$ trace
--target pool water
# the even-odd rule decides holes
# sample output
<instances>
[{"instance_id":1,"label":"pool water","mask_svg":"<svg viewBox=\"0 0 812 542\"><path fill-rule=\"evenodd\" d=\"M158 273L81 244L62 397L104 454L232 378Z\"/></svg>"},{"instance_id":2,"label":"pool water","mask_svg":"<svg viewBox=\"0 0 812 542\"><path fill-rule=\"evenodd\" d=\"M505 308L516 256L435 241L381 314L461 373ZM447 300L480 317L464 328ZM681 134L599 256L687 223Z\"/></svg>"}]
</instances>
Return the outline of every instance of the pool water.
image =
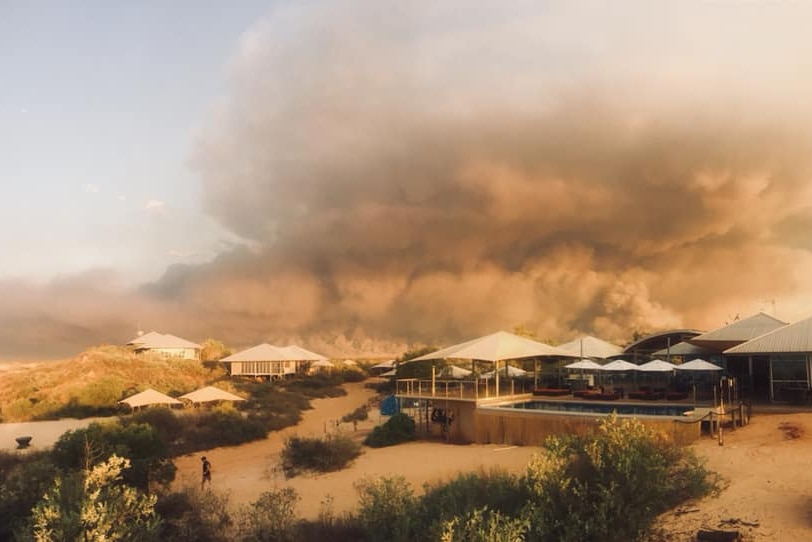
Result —
<instances>
[{"instance_id":1,"label":"pool water","mask_svg":"<svg viewBox=\"0 0 812 542\"><path fill-rule=\"evenodd\" d=\"M595 403L543 401L527 401L527 402L499 405L498 408L518 410L533 410L549 412L559 412L593 414L609 414L615 411L618 415L639 416L660 416L683 417L687 411L693 410L692 405L657 404L609 403Z\"/></svg>"}]
</instances>

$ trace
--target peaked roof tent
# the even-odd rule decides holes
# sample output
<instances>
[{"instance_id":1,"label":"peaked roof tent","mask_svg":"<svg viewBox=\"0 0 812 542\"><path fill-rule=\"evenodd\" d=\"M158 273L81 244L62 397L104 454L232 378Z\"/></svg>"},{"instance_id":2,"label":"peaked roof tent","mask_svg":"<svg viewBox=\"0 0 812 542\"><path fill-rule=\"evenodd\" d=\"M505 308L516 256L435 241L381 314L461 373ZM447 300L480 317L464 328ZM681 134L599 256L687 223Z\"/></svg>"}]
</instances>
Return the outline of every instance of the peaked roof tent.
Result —
<instances>
[{"instance_id":1,"label":"peaked roof tent","mask_svg":"<svg viewBox=\"0 0 812 542\"><path fill-rule=\"evenodd\" d=\"M692 344L710 349L716 352L725 351L735 346L780 328L785 327L787 323L763 312L758 313L745 319L735 321L727 325L686 340Z\"/></svg>"},{"instance_id":2,"label":"peaked roof tent","mask_svg":"<svg viewBox=\"0 0 812 542\"><path fill-rule=\"evenodd\" d=\"M791 324L785 325L738 345L725 350L724 354L760 354L783 353L812 353L812 317Z\"/></svg>"},{"instance_id":3,"label":"peaked roof tent","mask_svg":"<svg viewBox=\"0 0 812 542\"><path fill-rule=\"evenodd\" d=\"M167 395L150 388L148 389L119 401L119 403L126 404L133 408L156 404L166 404L170 405L177 404L182 404L182 402Z\"/></svg>"},{"instance_id":4,"label":"peaked roof tent","mask_svg":"<svg viewBox=\"0 0 812 542\"><path fill-rule=\"evenodd\" d=\"M557 346L561 349L571 353L580 357L605 359L623 354L623 348L616 345L592 336L585 335L567 343Z\"/></svg>"}]
</instances>

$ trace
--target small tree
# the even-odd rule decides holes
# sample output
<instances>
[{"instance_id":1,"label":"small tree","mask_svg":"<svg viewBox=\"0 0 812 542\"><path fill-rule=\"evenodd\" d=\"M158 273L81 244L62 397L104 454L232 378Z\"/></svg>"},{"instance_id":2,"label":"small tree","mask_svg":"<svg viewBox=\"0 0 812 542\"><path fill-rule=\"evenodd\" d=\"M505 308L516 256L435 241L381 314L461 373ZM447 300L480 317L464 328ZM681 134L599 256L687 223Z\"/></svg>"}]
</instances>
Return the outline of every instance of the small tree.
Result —
<instances>
[{"instance_id":1,"label":"small tree","mask_svg":"<svg viewBox=\"0 0 812 542\"><path fill-rule=\"evenodd\" d=\"M300 498L293 488L284 488L278 490L262 493L257 501L253 502L250 506L242 509L239 516L239 539L246 542L293 542L297 539L296 532L296 505Z\"/></svg>"},{"instance_id":2,"label":"small tree","mask_svg":"<svg viewBox=\"0 0 812 542\"><path fill-rule=\"evenodd\" d=\"M359 494L359 503L358 520L369 541L374 542L404 542L416 539L419 530L415 524L415 519L418 503L409 484L403 476L391 477L385 477L374 479L363 479L356 483L355 487Z\"/></svg>"},{"instance_id":3,"label":"small tree","mask_svg":"<svg viewBox=\"0 0 812 542\"><path fill-rule=\"evenodd\" d=\"M231 350L225 346L223 342L212 338L208 338L202 343L201 354L201 361L218 361L232 354Z\"/></svg>"},{"instance_id":4,"label":"small tree","mask_svg":"<svg viewBox=\"0 0 812 542\"><path fill-rule=\"evenodd\" d=\"M56 478L52 487L33 510L32 535L37 542L76 541L98 542L119 541L141 542L154 539L159 527L159 520L154 510L155 496L147 496L122 483L122 471L130 465L127 459L113 455L106 461L86 470Z\"/></svg>"}]
</instances>

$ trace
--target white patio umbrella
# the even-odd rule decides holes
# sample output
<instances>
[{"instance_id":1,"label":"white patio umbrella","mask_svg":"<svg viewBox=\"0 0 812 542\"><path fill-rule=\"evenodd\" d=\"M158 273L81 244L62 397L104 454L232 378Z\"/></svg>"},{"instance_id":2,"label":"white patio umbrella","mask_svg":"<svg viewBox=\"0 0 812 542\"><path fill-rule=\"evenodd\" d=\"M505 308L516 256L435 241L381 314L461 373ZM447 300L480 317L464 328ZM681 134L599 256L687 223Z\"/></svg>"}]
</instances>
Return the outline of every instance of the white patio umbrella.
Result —
<instances>
[{"instance_id":1,"label":"white patio umbrella","mask_svg":"<svg viewBox=\"0 0 812 542\"><path fill-rule=\"evenodd\" d=\"M660 360L654 360L638 366L638 371L649 372L669 372L675 370L677 366L668 362Z\"/></svg>"},{"instance_id":2,"label":"white patio umbrella","mask_svg":"<svg viewBox=\"0 0 812 542\"><path fill-rule=\"evenodd\" d=\"M676 365L676 369L682 371L720 371L724 369L719 366L702 359L698 358L677 366Z\"/></svg>"},{"instance_id":3,"label":"white patio umbrella","mask_svg":"<svg viewBox=\"0 0 812 542\"><path fill-rule=\"evenodd\" d=\"M585 359L580 360L563 366L568 369L577 370L602 370L603 366L591 360Z\"/></svg>"},{"instance_id":4,"label":"white patio umbrella","mask_svg":"<svg viewBox=\"0 0 812 542\"><path fill-rule=\"evenodd\" d=\"M444 359L463 359L489 361L494 363L495 368L499 368L499 361L546 356L565 357L579 357L553 346L503 331L494 333L442 349L419 357L408 362ZM497 372L495 382L496 392L498 396L499 384L499 372Z\"/></svg>"},{"instance_id":5,"label":"white patio umbrella","mask_svg":"<svg viewBox=\"0 0 812 542\"><path fill-rule=\"evenodd\" d=\"M600 367L602 371L639 371L639 366L622 359L618 359L608 363Z\"/></svg>"}]
</instances>

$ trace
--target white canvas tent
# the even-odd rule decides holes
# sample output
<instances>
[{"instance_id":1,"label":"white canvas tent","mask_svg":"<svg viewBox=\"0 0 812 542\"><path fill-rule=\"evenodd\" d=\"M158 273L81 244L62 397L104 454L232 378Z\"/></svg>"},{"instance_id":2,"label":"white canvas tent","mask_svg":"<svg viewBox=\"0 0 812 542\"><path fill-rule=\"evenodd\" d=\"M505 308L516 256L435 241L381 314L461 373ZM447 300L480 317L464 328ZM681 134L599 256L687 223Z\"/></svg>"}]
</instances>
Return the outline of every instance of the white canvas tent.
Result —
<instances>
[{"instance_id":1,"label":"white canvas tent","mask_svg":"<svg viewBox=\"0 0 812 542\"><path fill-rule=\"evenodd\" d=\"M208 386L180 396L180 399L184 399L194 403L198 403L218 401L244 401L245 399L229 392L220 389L213 386Z\"/></svg>"},{"instance_id":2,"label":"white canvas tent","mask_svg":"<svg viewBox=\"0 0 812 542\"><path fill-rule=\"evenodd\" d=\"M146 390L119 401L119 403L128 404L132 409L155 404L179 405L183 402L150 388Z\"/></svg>"},{"instance_id":3,"label":"white canvas tent","mask_svg":"<svg viewBox=\"0 0 812 542\"><path fill-rule=\"evenodd\" d=\"M473 371L452 364L445 367L441 372L441 376L453 378L458 379L464 378L471 375Z\"/></svg>"},{"instance_id":4,"label":"white canvas tent","mask_svg":"<svg viewBox=\"0 0 812 542\"><path fill-rule=\"evenodd\" d=\"M602 366L594 361L586 359L583 359L566 365L565 364L565 368L573 370L592 370L596 371L598 370L602 370Z\"/></svg>"}]
</instances>

